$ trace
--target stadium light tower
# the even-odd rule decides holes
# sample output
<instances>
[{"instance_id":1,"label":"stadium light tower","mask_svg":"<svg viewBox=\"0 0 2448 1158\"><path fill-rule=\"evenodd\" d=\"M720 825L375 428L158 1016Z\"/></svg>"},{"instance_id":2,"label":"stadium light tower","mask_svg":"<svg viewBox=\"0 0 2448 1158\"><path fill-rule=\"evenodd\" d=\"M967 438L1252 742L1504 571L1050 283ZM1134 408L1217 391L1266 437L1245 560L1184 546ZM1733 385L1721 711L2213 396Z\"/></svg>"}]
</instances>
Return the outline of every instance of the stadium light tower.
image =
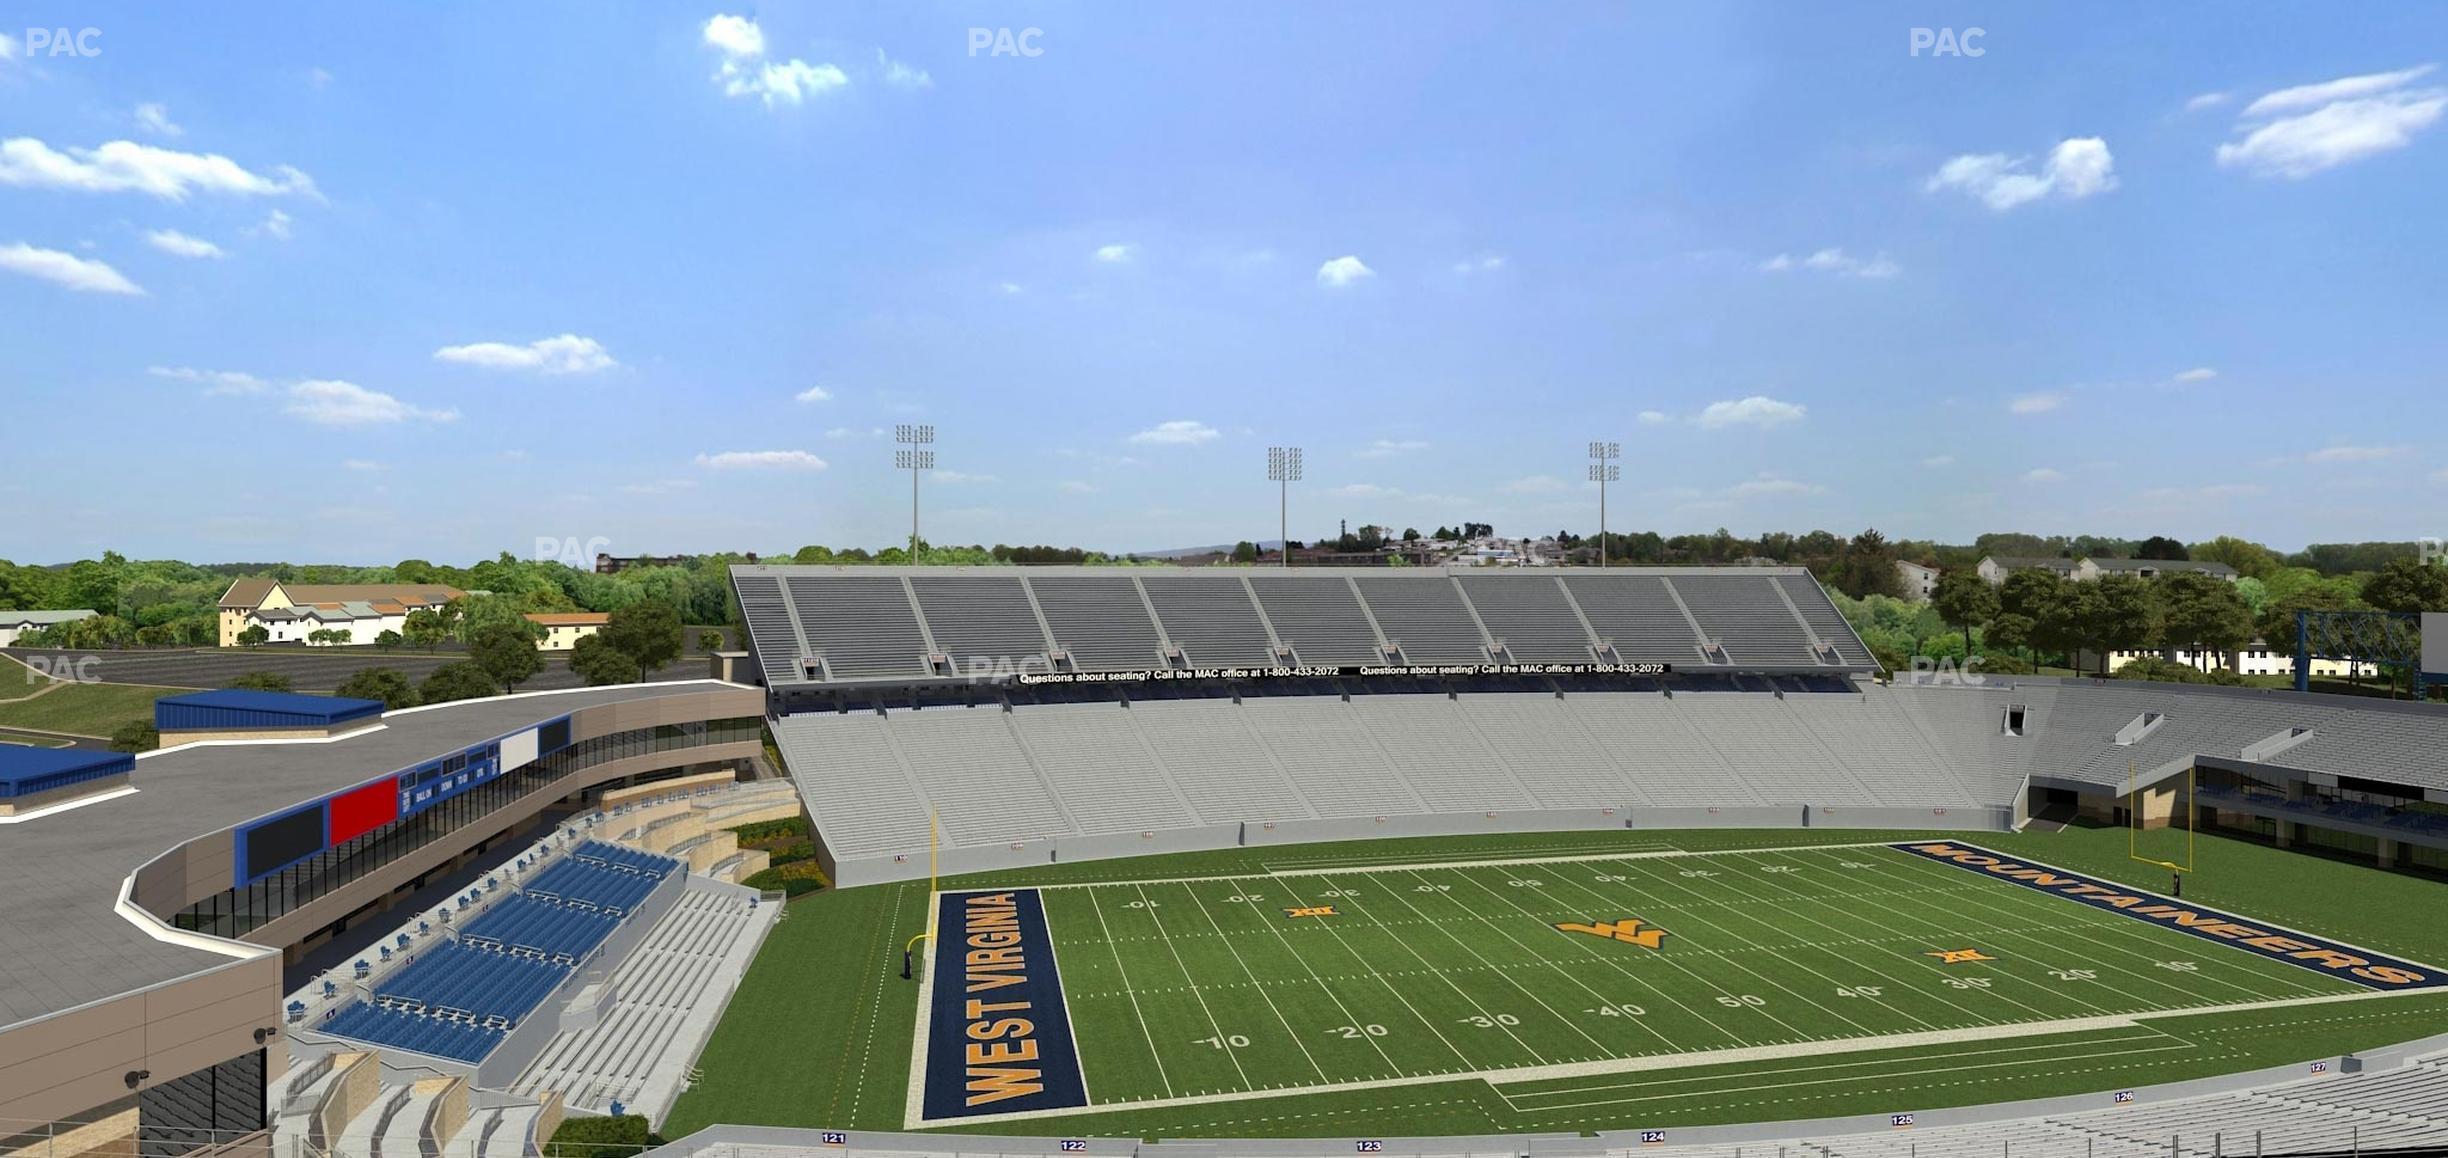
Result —
<instances>
[{"instance_id":1,"label":"stadium light tower","mask_svg":"<svg viewBox=\"0 0 2448 1158\"><path fill-rule=\"evenodd\" d=\"M1267 478L1279 483L1279 548L1283 555L1284 566L1291 566L1288 532L1288 484L1302 479L1302 449L1298 447L1269 447L1268 452Z\"/></svg>"},{"instance_id":2,"label":"stadium light tower","mask_svg":"<svg viewBox=\"0 0 2448 1158\"><path fill-rule=\"evenodd\" d=\"M1599 484L1600 510L1599 536L1601 553L1600 568L1607 567L1606 508L1606 488L1608 483L1620 480L1620 468L1614 460L1620 459L1620 443L1615 441L1593 441L1588 442L1588 451L1591 462L1588 467L1588 479Z\"/></svg>"},{"instance_id":3,"label":"stadium light tower","mask_svg":"<svg viewBox=\"0 0 2448 1158\"><path fill-rule=\"evenodd\" d=\"M919 480L921 472L934 469L934 451L924 448L932 445L936 439L933 425L897 424L894 438L905 447L896 452L896 468L910 471L912 482L912 527L909 552L911 565L919 562Z\"/></svg>"}]
</instances>

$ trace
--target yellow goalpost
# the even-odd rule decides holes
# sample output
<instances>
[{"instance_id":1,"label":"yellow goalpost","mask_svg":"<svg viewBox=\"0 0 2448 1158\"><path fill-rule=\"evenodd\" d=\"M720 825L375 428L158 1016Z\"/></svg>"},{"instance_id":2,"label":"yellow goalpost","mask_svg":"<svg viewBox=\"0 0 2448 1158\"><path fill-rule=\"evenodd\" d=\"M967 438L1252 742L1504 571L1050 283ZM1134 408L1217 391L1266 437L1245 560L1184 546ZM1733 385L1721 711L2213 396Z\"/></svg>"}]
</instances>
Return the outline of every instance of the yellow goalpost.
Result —
<instances>
[{"instance_id":1,"label":"yellow goalpost","mask_svg":"<svg viewBox=\"0 0 2448 1158\"><path fill-rule=\"evenodd\" d=\"M2164 868L2180 874L2195 872L2195 849L2197 826L2194 814L2195 789L2198 779L2198 767L2188 767L2184 773L2185 783L2181 798L2170 805L2170 821L2176 823L2176 813L2181 811L2185 837L2183 862L2144 856L2140 851L2139 835L2146 823L2144 803L2138 783L2138 767L2129 760L2126 800L2128 814L2129 858L2138 862Z\"/></svg>"},{"instance_id":2,"label":"yellow goalpost","mask_svg":"<svg viewBox=\"0 0 2448 1158\"><path fill-rule=\"evenodd\" d=\"M940 814L930 809L929 883L925 929L905 943L903 979L913 978L914 951L921 942L932 944L937 933L938 907L935 900L938 876L938 850L940 842Z\"/></svg>"}]
</instances>

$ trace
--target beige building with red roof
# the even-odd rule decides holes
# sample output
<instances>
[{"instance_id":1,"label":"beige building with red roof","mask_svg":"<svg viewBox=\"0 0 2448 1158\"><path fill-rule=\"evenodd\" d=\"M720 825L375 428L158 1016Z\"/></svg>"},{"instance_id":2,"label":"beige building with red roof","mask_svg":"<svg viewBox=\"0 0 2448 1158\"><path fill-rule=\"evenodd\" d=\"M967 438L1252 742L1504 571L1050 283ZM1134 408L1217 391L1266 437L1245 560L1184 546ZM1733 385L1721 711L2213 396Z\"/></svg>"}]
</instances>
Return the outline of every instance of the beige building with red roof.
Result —
<instances>
[{"instance_id":1,"label":"beige building with red roof","mask_svg":"<svg viewBox=\"0 0 2448 1158\"><path fill-rule=\"evenodd\" d=\"M542 628L545 634L538 640L538 649L546 651L563 651L573 649L579 639L598 633L608 622L608 613L594 612L568 612L564 613L527 613L524 618Z\"/></svg>"},{"instance_id":2,"label":"beige building with red roof","mask_svg":"<svg viewBox=\"0 0 2448 1158\"><path fill-rule=\"evenodd\" d=\"M403 631L406 615L418 609L437 609L466 593L442 584L288 584L274 579L248 578L235 581L219 601L219 644L224 647L238 646L238 636L252 626L262 626L273 643L297 642L312 645L371 645L383 631ZM347 632L345 639L326 634L320 641L312 637L318 632Z\"/></svg>"}]
</instances>

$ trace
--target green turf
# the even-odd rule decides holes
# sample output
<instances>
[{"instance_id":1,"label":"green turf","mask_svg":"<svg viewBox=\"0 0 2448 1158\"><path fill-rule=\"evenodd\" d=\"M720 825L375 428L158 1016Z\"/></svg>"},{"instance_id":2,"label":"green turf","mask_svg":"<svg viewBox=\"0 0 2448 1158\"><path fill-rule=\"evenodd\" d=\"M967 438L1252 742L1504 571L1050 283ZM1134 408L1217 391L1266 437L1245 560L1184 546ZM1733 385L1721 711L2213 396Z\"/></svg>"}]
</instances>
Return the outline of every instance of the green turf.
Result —
<instances>
[{"instance_id":1,"label":"green turf","mask_svg":"<svg viewBox=\"0 0 2448 1158\"><path fill-rule=\"evenodd\" d=\"M1067 865L944 882L946 886L1050 884L1046 906L1095 1110L1061 1118L950 1123L958 1131L1151 1135L1403 1134L1638 1127L1914 1109L2115 1088L2253 1068L2448 1031L2448 994L2293 1006L2244 1014L2182 1014L2187 1008L2354 992L2335 979L1890 850L1869 849L1426 868L1433 861L1618 854L1667 846L1698 851L1895 840L1908 834L1813 831L1590 833L1283 847ZM673 1136L712 1122L901 1129L918 986L898 979L901 943L924 926L923 885L824 893L797 902L756 961L665 1130ZM2448 899L2431 881L2206 836L2187 899L2421 960L2448 960L2448 931L2406 918ZM2061 834L1981 835L1978 844L2161 890L2167 871L2127 860L2124 829L2071 829ZM1970 1029L1969 1041L1733 1063L1671 1060L1700 1051ZM1668 931L1658 950L1552 930L1553 923L1636 918ZM1994 1028L2115 1013L2160 1013L2137 1026L2017 1037ZM1620 1059L1667 1059L1638 1073L1479 1079L1476 1074ZM1927 951L1979 947L1995 961L1943 965ZM1255 1090L1271 1095L1201 1104L1127 1105ZM1324 904L1338 916L1290 919L1283 908ZM1340 1090L1369 1079L1417 1083Z\"/></svg>"},{"instance_id":2,"label":"green turf","mask_svg":"<svg viewBox=\"0 0 2448 1158\"><path fill-rule=\"evenodd\" d=\"M107 739L118 728L132 722L152 722L154 701L161 696L176 694L183 689L121 684L83 683L62 685L37 697L0 704L0 726L24 728Z\"/></svg>"}]
</instances>

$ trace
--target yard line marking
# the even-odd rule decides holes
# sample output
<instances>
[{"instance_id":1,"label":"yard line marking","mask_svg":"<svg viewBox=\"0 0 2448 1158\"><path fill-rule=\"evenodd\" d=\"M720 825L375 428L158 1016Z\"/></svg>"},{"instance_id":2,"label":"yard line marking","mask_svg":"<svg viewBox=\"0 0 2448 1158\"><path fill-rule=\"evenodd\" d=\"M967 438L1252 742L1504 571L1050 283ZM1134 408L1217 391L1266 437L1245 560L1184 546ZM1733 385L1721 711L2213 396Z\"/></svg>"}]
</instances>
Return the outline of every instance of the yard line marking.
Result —
<instances>
[{"instance_id":1,"label":"yard line marking","mask_svg":"<svg viewBox=\"0 0 2448 1158\"><path fill-rule=\"evenodd\" d=\"M1078 1071L1084 1108L1096 1104L1089 1082L1086 1054L1081 1050L1078 1039L1078 1017L1070 1015L1066 997L1064 1018L1071 1042L1073 1060ZM1040 896L1039 915L1045 936L1049 955L1057 978L1061 975L1059 940L1054 934L1051 907Z\"/></svg>"},{"instance_id":2,"label":"yard line marking","mask_svg":"<svg viewBox=\"0 0 2448 1158\"><path fill-rule=\"evenodd\" d=\"M1584 950L1591 959L1601 960L1629 979L1653 992L1670 1004L1682 1009L1700 1023L1718 1028L1737 1043L1743 1040L1742 1036L1724 1023L1684 1002L1670 991L1643 978L1617 957L1604 954L1602 946L1592 943L1584 946ZM1537 914L1466 874L1460 874L1525 915L1537 919ZM1706 979L1670 959L1668 963L1706 984Z\"/></svg>"},{"instance_id":3,"label":"yard line marking","mask_svg":"<svg viewBox=\"0 0 2448 1158\"><path fill-rule=\"evenodd\" d=\"M1256 989L1287 1034L1322 1081L1332 1081L1303 1041L1300 1033L1294 1030L1263 984L1257 985ZM1244 974L1255 983L1258 979L1229 937L1221 936L1224 931L1195 889L1185 885L1183 890L1193 897L1194 903L1212 927L1216 928L1224 945ZM1185 977L1189 973L1184 966ZM1175 955L1179 961L1178 950Z\"/></svg>"},{"instance_id":4,"label":"yard line marking","mask_svg":"<svg viewBox=\"0 0 2448 1158\"><path fill-rule=\"evenodd\" d=\"M2059 909L2079 909L2085 916L2069 924L2115 934L2114 941L2081 934L2076 928L2067 928L2064 935L2096 945L2105 951L2124 954L2155 963L2160 949L2145 930L2150 926L2128 920L2107 925L2114 917L2083 906L2060 903ZM2020 899L2029 891L2010 887L2005 893L1992 889L1965 892L1966 901L1992 912L2011 915L2018 911L2038 911ZM2200 998L2200 993L2128 967L2101 961L2101 965L2171 991L2188 1000ZM2257 981L2262 975L2223 954L2202 954L2204 958L2219 962L2221 974L2238 974ZM2323 988L2273 973L2269 977L2281 990L2310 995L2324 993ZM2231 975L2215 978L2223 986L2258 997L2271 996L2265 988L2236 982ZM2017 896L2015 904L1991 903L1993 898ZM1900 858L1910 855L1888 848L1889 856ZM2047 945L2041 938L2026 935L2022 938ZM2031 894L2032 901L2045 901L2052 898ZM2143 948L2129 947L2133 941L2141 941ZM1966 880L1966 885L1982 883L1976 880ZM1873 872L1888 873L1883 867ZM1898 864L1920 862L1892 861Z\"/></svg>"},{"instance_id":5,"label":"yard line marking","mask_svg":"<svg viewBox=\"0 0 2448 1158\"><path fill-rule=\"evenodd\" d=\"M1328 875L1382 870L1463 868L1477 866L1533 865L1607 860L1740 855L1767 852L1888 847L1894 840L1882 841L1859 841L1751 848L1689 849L1633 846L1637 851L1586 852L1498 859L1468 859L1418 863L1394 862L1359 863L1345 866L1275 870L1261 865L1259 871L1186 876L1152 877L1130 881L1034 881L1016 871L992 873L1008 887L1045 890L1110 888L1124 883L1161 884L1201 882L1216 883L1248 879Z\"/></svg>"},{"instance_id":6,"label":"yard line marking","mask_svg":"<svg viewBox=\"0 0 2448 1158\"><path fill-rule=\"evenodd\" d=\"M1877 1032L1828 1006L1823 1006L1770 977L1751 968L1738 957L1727 957L1727 961L1745 972L1796 999L1804 1008L1821 1010L1863 1034L1873 1034ZM1696 910L1689 914L1691 919L1707 926L1737 941L1747 941L1716 922L1707 919ZM1758 1010L1781 1026L1806 1038L1814 1036L1803 1032L1771 1013L1763 1006ZM1610 900L1604 894L1578 881L1571 881L1571 886L1602 900ZM1791 962L1833 984L1832 980L1808 966L1789 958ZM1697 897L1701 895L1687 886L1681 886L1663 878L1657 878L1663 883L1681 888Z\"/></svg>"},{"instance_id":7,"label":"yard line marking","mask_svg":"<svg viewBox=\"0 0 2448 1158\"><path fill-rule=\"evenodd\" d=\"M2219 1013L2241 1014L2268 1009L2389 1000L2422 993L2416 990L2361 990L2317 997L2268 1000L2190 1010L2097 1016L1860 1038L1814 1039L1770 1045L1486 1070L1469 1075L1492 1084L1551 1080L1889 1049L1903 1049L1962 1042L2139 1027L2149 1018ZM1450 1082L1457 1079L1453 1073L1439 1073L1311 1087L1283 1088L1146 1100L1130 1103L1131 1109L1148 1109ZM962 1123L1001 1122L1080 1114L1076 1107L963 1117Z\"/></svg>"},{"instance_id":8,"label":"yard line marking","mask_svg":"<svg viewBox=\"0 0 2448 1158\"><path fill-rule=\"evenodd\" d=\"M1575 1020L1556 1010L1542 998L1515 980L1505 970L1496 970L1497 974L1514 988L1571 1029L1603 1054L1617 1052L1597 1040ZM1437 928L1450 940L1470 953L1472 957L1492 967L1493 963L1473 946L1439 924ZM1425 914L1398 890L1387 890L1407 908L1424 918ZM1416 870L1406 869L1414 879L1427 883ZM1481 922L1482 927L1491 927L1492 923L1482 917ZM1550 967L1555 967L1549 962Z\"/></svg>"},{"instance_id":9,"label":"yard line marking","mask_svg":"<svg viewBox=\"0 0 2448 1158\"><path fill-rule=\"evenodd\" d=\"M1721 1087L1698 1093L1691 1091L1655 1093L1593 1101L1517 1107L1520 1112L1554 1113L1610 1106L1629 1106L1645 1102L1680 1098L1800 1089L1811 1086L1862 1081L1890 1077L1907 1078L1929 1073L1952 1073L1972 1070L2028 1066L2036 1063L2030 1059L1946 1065L1929 1068L1774 1083ZM2159 1052L2182 1051L2197 1048L2189 1043L2138 1048L2122 1047L2090 1053L2052 1057L2047 1061L2079 1061L2103 1058L2124 1058Z\"/></svg>"},{"instance_id":10,"label":"yard line marking","mask_svg":"<svg viewBox=\"0 0 2448 1158\"><path fill-rule=\"evenodd\" d=\"M1173 1088L1165 1069L1160 1052L1154 1040L1129 979L1127 969L1122 960L1118 947L1109 944L1109 949L1114 955L1117 968L1143 1036L1168 1097L1173 1096ZM1108 940L1112 939L1111 930L1094 891L1088 893L1093 908L1097 914L1100 926Z\"/></svg>"},{"instance_id":11,"label":"yard line marking","mask_svg":"<svg viewBox=\"0 0 2448 1158\"><path fill-rule=\"evenodd\" d=\"M1522 1039L1513 1027L1504 1025L1497 1015L1469 992L1465 990L1439 967L1430 962L1413 946L1408 938L1397 935L1392 938L1422 966L1450 988L1493 1027L1512 1039L1524 1052L1542 1064L1548 1063L1545 1055ZM1356 913L1367 917L1373 926L1380 928L1391 928L1386 923L1379 920L1371 910L1346 896L1340 900ZM1321 877L1321 882L1335 889L1344 888L1330 876ZM1447 937L1460 943L1458 938L1453 938L1449 932ZM1485 963L1485 957L1480 957L1481 962ZM1521 987L1515 984L1517 991Z\"/></svg>"},{"instance_id":12,"label":"yard line marking","mask_svg":"<svg viewBox=\"0 0 2448 1158\"><path fill-rule=\"evenodd\" d=\"M2170 1042L2183 1047L2194 1047L2197 1043L2148 1025L2137 1025L2133 1034L2114 1036L2088 1035L2061 1042L2030 1042L1986 1048L1917 1050L1908 1055L1797 1065L1747 1067L1733 1075L1707 1074L1645 1078L1635 1081L1614 1081L1618 1075L1607 1075L1590 1083L1559 1086L1509 1093L1500 1087L1495 1092L1510 1103L1554 1095L1573 1095L1623 1089L1647 1089L1710 1082L1730 1075L1747 1078L1791 1074L1820 1074L1843 1070L1886 1066L1899 1062L1947 1063L1955 1059L2011 1055L2021 1064L2033 1064L2045 1054L2064 1048L2098 1049L2152 1042ZM1866 1075L1885 1078L1885 1071Z\"/></svg>"},{"instance_id":13,"label":"yard line marking","mask_svg":"<svg viewBox=\"0 0 2448 1158\"><path fill-rule=\"evenodd\" d=\"M1244 1088L1253 1088L1253 1084L1235 1049L1231 1048L1228 1035L1214 1015L1195 977L1190 973L1177 945L1165 931L1154 900L1147 895L1144 885L1134 885L1146 912L1157 928L1165 946L1175 961L1191 992L1216 1035L1219 1046L1232 1064Z\"/></svg>"},{"instance_id":14,"label":"yard line marking","mask_svg":"<svg viewBox=\"0 0 2448 1158\"><path fill-rule=\"evenodd\" d=\"M924 1121L924 1096L927 1074L925 1060L931 1032L933 975L931 956L937 949L930 935L914 967L918 970L920 984L905 1109L905 1127ZM893 935L898 936L900 905L909 885L896 886L893 914ZM925 901L927 915L936 912L940 894L930 889Z\"/></svg>"},{"instance_id":15,"label":"yard line marking","mask_svg":"<svg viewBox=\"0 0 2448 1158\"><path fill-rule=\"evenodd\" d=\"M1552 970L1557 974L1578 987L1595 999L1603 1006L1612 1007L1623 1003L1607 996L1526 942L1514 936L1508 925L1483 918L1481 922L1483 926L1495 931L1527 952L1532 959ZM1661 1031L1637 1017L1622 1018L1633 1022L1671 1048L1675 1043ZM1510 901L1490 888L1486 884L1467 874L1457 874L1500 900ZM1593 954L1600 951L1601 947L1591 943L1588 947ZM1415 871L1410 875L1426 884L1426 879ZM1700 1018L1696 1011L1690 1011L1701 1021L1706 1022L1706 1018ZM1552 928L1545 922L1541 922L1543 927ZM1651 991L1655 992L1655 988L1650 986Z\"/></svg>"},{"instance_id":16,"label":"yard line marking","mask_svg":"<svg viewBox=\"0 0 2448 1158\"><path fill-rule=\"evenodd\" d=\"M1898 982L1895 975L1874 968L1871 970L1917 995L1925 993L1963 1013L1977 1023L1993 1023L1999 1019L1975 1011L1948 998L1944 992L1924 990L1908 982ZM1804 911L1788 908L1780 911L1837 933L1840 939L1862 945L1874 945L1875 941L1836 928L1809 916ZM1760 873L1761 880L1771 887L1776 888L1805 903L1824 903L1826 898L1816 897L1806 891L1794 888L1772 879L1772 874ZM1922 968L1922 972L1942 977L1946 974L1943 966L1916 955L1910 959ZM1999 992L2000 997L2034 1015L2045 1018L2049 1013ZM2093 1012L2107 1012L2094 1006ZM1888 894L1881 892L1876 896L1883 898Z\"/></svg>"},{"instance_id":17,"label":"yard line marking","mask_svg":"<svg viewBox=\"0 0 2448 1158\"><path fill-rule=\"evenodd\" d=\"M1348 1024L1357 1026L1365 1023L1351 1009L1310 963L1307 957L1292 945L1277 926L1253 909L1264 929L1271 934L1288 956L1299 963L1311 982L1333 1002ZM1376 1038L1363 1034L1364 1037L1385 1063L1388 1073L1403 1073L1403 1067L1395 1062ZM1340 978L1350 980L1375 979L1383 983L1383 978L1373 971L1366 974ZM1469 1060L1456 1051L1455 1056L1457 1061L1467 1065ZM1245 894L1250 890L1242 889Z\"/></svg>"},{"instance_id":18,"label":"yard line marking","mask_svg":"<svg viewBox=\"0 0 2448 1158\"><path fill-rule=\"evenodd\" d=\"M1370 974L1403 1004L1412 1015L1455 1056L1456 1060L1466 1067L1472 1064L1471 1058L1446 1037L1436 1024L1409 1001L1408 997L1389 979L1374 969L1366 958L1351 947L1333 922L1326 922L1324 926L1337 943L1355 962L1370 970ZM1308 900L1285 885L1287 892L1306 906ZM1339 1085L1331 1088L1344 1088Z\"/></svg>"}]
</instances>

